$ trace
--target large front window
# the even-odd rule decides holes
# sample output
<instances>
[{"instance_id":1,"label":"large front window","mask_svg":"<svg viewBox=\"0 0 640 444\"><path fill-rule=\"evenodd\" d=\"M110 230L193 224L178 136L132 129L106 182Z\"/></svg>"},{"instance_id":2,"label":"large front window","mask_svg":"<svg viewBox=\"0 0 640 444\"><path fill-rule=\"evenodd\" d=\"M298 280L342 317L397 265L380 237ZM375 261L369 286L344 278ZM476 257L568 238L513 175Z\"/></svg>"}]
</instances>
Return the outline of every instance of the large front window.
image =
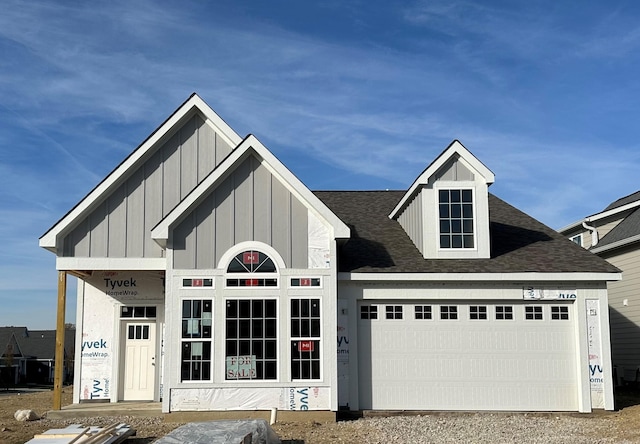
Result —
<instances>
[{"instance_id":1,"label":"large front window","mask_svg":"<svg viewBox=\"0 0 640 444\"><path fill-rule=\"evenodd\" d=\"M474 237L473 198L473 194L471 189L452 189L450 190L439 190L439 212L440 238L439 242L440 248L447 249L475 248Z\"/></svg>"},{"instance_id":2,"label":"large front window","mask_svg":"<svg viewBox=\"0 0 640 444\"><path fill-rule=\"evenodd\" d=\"M225 375L225 380L273 380L277 378L277 304L275 299L228 299L226 303L226 335L225 356L226 360Z\"/></svg>"}]
</instances>

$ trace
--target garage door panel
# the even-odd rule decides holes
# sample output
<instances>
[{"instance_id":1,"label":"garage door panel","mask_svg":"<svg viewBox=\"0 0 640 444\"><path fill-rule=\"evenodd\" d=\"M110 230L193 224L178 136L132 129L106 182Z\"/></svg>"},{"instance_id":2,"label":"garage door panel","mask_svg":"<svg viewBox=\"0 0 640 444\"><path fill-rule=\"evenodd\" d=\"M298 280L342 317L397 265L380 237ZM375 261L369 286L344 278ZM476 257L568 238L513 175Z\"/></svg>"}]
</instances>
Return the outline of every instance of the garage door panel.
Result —
<instances>
[{"instance_id":1,"label":"garage door panel","mask_svg":"<svg viewBox=\"0 0 640 444\"><path fill-rule=\"evenodd\" d=\"M524 308L514 304L514 320L496 320L489 304L489 312L486 320L468 320L468 307L457 303L459 318L455 320L438 320L437 304L419 303L433 306L434 319L413 319L413 303L403 303L403 319L377 319L360 321L358 331L360 408L365 409L538 410L575 410L577 406L577 374L573 320L551 321L546 306L543 320L524 320ZM378 303L378 313L384 313L384 303Z\"/></svg>"}]
</instances>

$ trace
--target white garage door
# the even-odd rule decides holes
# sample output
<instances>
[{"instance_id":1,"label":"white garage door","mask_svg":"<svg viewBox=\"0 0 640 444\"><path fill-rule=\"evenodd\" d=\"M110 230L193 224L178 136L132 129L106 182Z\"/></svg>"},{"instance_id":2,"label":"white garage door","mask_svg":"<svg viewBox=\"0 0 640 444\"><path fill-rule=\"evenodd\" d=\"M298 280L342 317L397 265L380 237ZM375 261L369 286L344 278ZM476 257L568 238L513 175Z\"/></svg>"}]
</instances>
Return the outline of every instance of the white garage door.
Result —
<instances>
[{"instance_id":1,"label":"white garage door","mask_svg":"<svg viewBox=\"0 0 640 444\"><path fill-rule=\"evenodd\" d=\"M358 345L360 409L444 410L514 410L575 411L578 407L574 305L559 303L550 304L430 302L363 302L359 307Z\"/></svg>"}]
</instances>

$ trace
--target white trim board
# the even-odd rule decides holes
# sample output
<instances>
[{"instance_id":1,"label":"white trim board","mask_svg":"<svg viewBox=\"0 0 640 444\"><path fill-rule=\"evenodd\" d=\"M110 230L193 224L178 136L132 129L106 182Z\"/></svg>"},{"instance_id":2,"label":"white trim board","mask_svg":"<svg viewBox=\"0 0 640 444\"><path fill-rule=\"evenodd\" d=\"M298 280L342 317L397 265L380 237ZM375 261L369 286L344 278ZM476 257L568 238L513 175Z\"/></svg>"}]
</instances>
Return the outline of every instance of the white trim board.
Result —
<instances>
[{"instance_id":1,"label":"white trim board","mask_svg":"<svg viewBox=\"0 0 640 444\"><path fill-rule=\"evenodd\" d=\"M338 275L338 281L381 281L398 282L437 281L463 281L467 282L480 281L499 281L522 282L555 281L559 282L594 281L617 281L622 279L622 273L592 273L586 272L564 273L448 273L356 273L340 272Z\"/></svg>"}]
</instances>

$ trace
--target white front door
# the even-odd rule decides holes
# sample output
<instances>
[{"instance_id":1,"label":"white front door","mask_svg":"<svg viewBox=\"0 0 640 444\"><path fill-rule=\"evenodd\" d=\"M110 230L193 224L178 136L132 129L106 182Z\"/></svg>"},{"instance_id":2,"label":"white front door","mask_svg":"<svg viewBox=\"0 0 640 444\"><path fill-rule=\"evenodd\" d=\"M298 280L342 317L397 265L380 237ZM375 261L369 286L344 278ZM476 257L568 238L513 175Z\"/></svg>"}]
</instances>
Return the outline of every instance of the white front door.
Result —
<instances>
[{"instance_id":1,"label":"white front door","mask_svg":"<svg viewBox=\"0 0 640 444\"><path fill-rule=\"evenodd\" d=\"M137 322L127 322L123 324L124 344L124 357L123 400L154 400L155 382L156 326L155 322L143 321Z\"/></svg>"}]
</instances>

